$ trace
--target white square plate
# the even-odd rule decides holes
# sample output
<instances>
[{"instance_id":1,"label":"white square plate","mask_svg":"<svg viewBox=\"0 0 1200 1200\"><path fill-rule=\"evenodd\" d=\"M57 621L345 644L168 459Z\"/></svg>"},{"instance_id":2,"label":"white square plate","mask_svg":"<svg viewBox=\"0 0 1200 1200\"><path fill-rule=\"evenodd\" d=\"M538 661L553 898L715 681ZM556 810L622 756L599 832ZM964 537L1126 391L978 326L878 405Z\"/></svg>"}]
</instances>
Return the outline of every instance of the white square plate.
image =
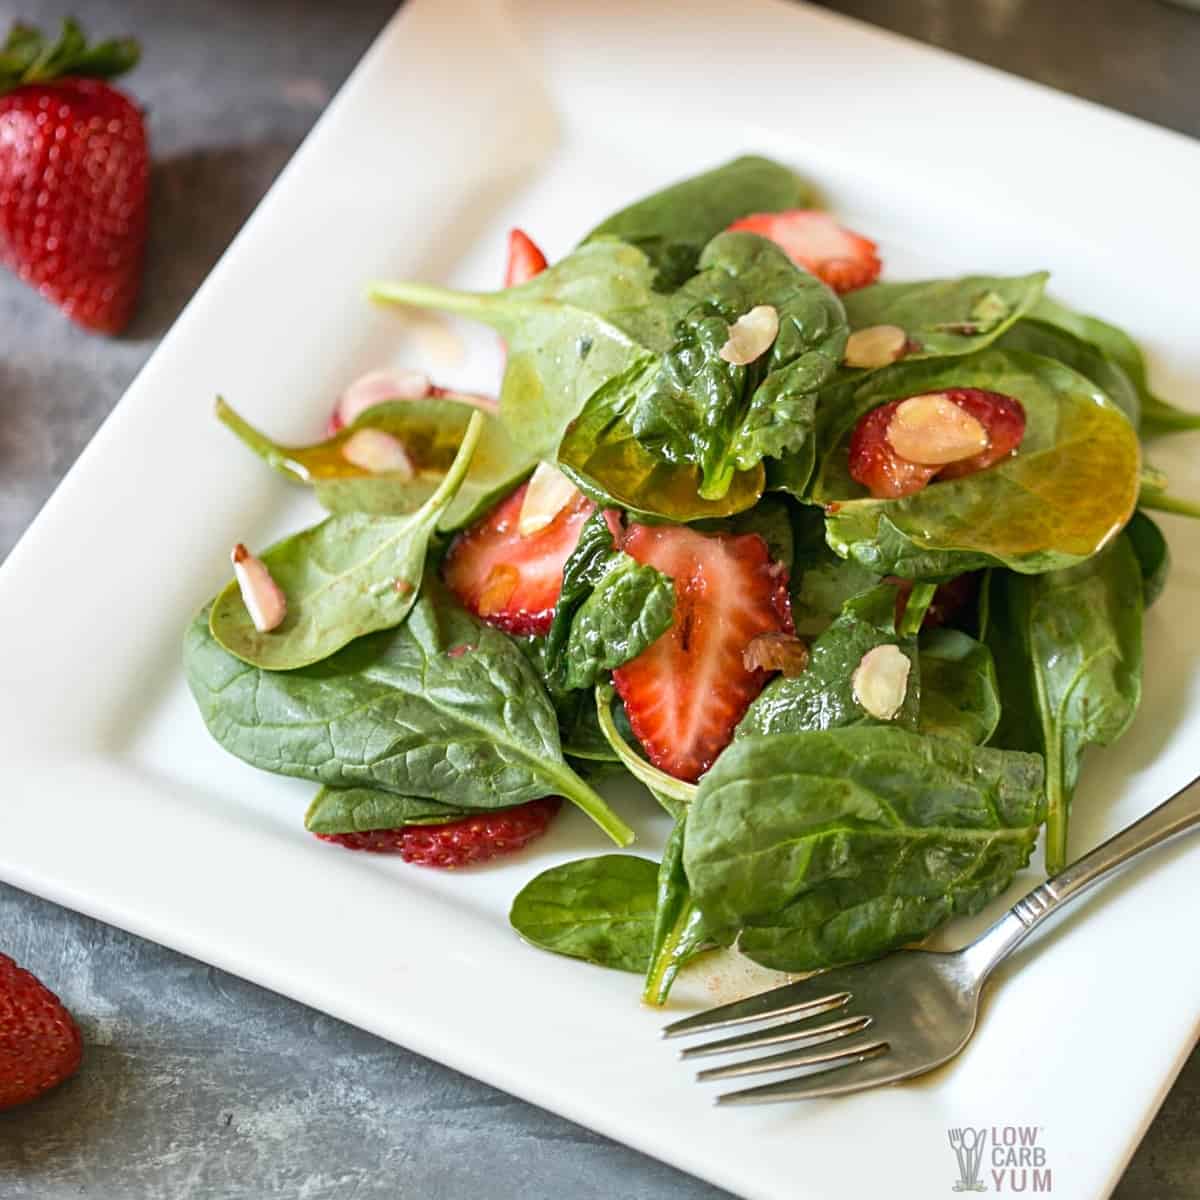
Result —
<instances>
[{"instance_id":1,"label":"white square plate","mask_svg":"<svg viewBox=\"0 0 1200 1200\"><path fill-rule=\"evenodd\" d=\"M1151 348L1156 383L1184 402L1200 380L1193 283L1200 274L1194 203L1200 192L1200 152L1193 142L812 9L767 1L675 5L613 0L454 3L413 0L384 34L0 573L0 878L264 984L464 1070L749 1197L925 1197L949 1193L956 1174L948 1126L1035 1126L1057 1197L1093 1200L1110 1190L1194 1040L1200 999L1200 959L1185 932L1197 908L1200 847L1180 843L1133 869L1024 951L992 989L980 1034L957 1063L919 1085L801 1106L719 1112L656 1035L664 1016L638 1006L636 979L523 948L505 924L508 901L523 882L554 861L607 849L584 819L571 813L542 844L496 868L446 876L330 849L301 829L309 786L252 771L208 741L177 667L186 621L227 575L226 549L239 537L258 546L316 515L310 500L273 477L210 417L217 391L281 437L314 437L329 399L360 369L414 360L428 342L362 299L365 281L392 274L490 286L500 275L504 229L519 220L556 256L606 211L652 187L747 150L778 155L818 183L834 211L880 240L891 275L1051 267L1057 295L1125 324ZM1147 699L1134 732L1113 751L1093 753L1080 794L1072 848L1080 852L1190 778L1200 724L1195 635L1197 530L1167 519L1177 566L1166 595L1147 620ZM751 979L727 959L678 987L674 1015L745 989ZM1182 492L1200 496L1194 435L1156 454ZM464 385L494 386L495 341L483 336L476 356L439 376ZM650 812L631 814L648 852L657 850L664 825Z\"/></svg>"}]
</instances>

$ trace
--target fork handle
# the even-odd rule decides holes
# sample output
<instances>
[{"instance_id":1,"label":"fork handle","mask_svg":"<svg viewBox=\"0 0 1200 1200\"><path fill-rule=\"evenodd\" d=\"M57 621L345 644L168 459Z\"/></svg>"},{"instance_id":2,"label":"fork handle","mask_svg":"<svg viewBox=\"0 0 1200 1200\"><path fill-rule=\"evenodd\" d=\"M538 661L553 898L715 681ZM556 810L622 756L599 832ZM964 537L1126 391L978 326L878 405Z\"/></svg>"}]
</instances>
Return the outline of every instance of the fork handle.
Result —
<instances>
[{"instance_id":1,"label":"fork handle","mask_svg":"<svg viewBox=\"0 0 1200 1200\"><path fill-rule=\"evenodd\" d=\"M1114 872L1132 858L1200 824L1200 779L1197 779L1145 815L1028 893L967 948L966 955L982 980L1036 928L1065 905Z\"/></svg>"}]
</instances>

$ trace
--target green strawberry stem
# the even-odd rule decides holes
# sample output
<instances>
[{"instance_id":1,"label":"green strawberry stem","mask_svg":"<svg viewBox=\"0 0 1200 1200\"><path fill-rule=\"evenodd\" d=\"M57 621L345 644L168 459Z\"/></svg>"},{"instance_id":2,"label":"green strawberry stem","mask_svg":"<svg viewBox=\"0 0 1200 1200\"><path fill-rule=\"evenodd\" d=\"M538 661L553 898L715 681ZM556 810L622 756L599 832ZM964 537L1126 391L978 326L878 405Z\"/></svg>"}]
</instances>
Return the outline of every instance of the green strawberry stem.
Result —
<instances>
[{"instance_id":1,"label":"green strawberry stem","mask_svg":"<svg viewBox=\"0 0 1200 1200\"><path fill-rule=\"evenodd\" d=\"M64 18L57 41L48 40L40 29L17 22L13 25L0 51L0 94L24 85L39 84L67 77L111 79L132 69L140 59L140 44L132 38L111 39L89 46L82 27L72 17Z\"/></svg>"}]
</instances>

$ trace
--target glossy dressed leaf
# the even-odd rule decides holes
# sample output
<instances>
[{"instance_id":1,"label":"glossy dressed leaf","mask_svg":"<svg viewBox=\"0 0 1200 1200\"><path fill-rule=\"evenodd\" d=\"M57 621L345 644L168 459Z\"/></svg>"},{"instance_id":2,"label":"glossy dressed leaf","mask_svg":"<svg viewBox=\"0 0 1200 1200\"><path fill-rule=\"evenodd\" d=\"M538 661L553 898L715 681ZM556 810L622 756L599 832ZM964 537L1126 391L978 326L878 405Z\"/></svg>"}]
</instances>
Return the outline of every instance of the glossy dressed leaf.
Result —
<instances>
[{"instance_id":1,"label":"glossy dressed leaf","mask_svg":"<svg viewBox=\"0 0 1200 1200\"><path fill-rule=\"evenodd\" d=\"M645 972L650 957L656 912L658 863L631 855L612 854L569 862L543 872L527 884L513 900L509 921L519 935L534 946L603 966L638 973Z\"/></svg>"},{"instance_id":2,"label":"glossy dressed leaf","mask_svg":"<svg viewBox=\"0 0 1200 1200\"><path fill-rule=\"evenodd\" d=\"M1138 561L1142 576L1144 608L1148 609L1161 595L1170 571L1171 559L1168 545L1156 522L1145 512L1136 510L1125 531Z\"/></svg>"},{"instance_id":3,"label":"glossy dressed leaf","mask_svg":"<svg viewBox=\"0 0 1200 1200\"><path fill-rule=\"evenodd\" d=\"M823 632L840 613L847 601L881 583L882 576L835 554L826 541L824 515L820 509L812 506L796 506L792 522L795 558L791 576L791 605L794 624L798 633L811 636Z\"/></svg>"},{"instance_id":4,"label":"glossy dressed leaf","mask_svg":"<svg viewBox=\"0 0 1200 1200\"><path fill-rule=\"evenodd\" d=\"M895 366L872 374L841 396L842 413L831 434L813 496L826 507L828 543L840 554L877 573L914 578L944 577L996 563L1023 573L1040 573L1084 560L1110 541L1129 518L1137 499L1140 453L1136 435L1127 418L1093 383L1069 368L1037 355L991 349L972 357ZM978 387L1017 397L1027 413L1026 432L1018 453L990 468L957 480L933 483L913 496L889 500L870 499L848 475L847 450L850 431L861 414L892 399L952 387Z\"/></svg>"},{"instance_id":5,"label":"glossy dressed leaf","mask_svg":"<svg viewBox=\"0 0 1200 1200\"><path fill-rule=\"evenodd\" d=\"M761 464L745 471L735 471L725 495L713 500L700 496L701 470L696 464L671 462L648 450L635 436L626 415L632 392L652 379L657 370L654 360L644 360L625 375L612 379L591 396L583 413L569 426L558 448L558 466L588 495L601 505L622 507L638 520L670 519L679 523L725 517L751 508L762 494L766 472Z\"/></svg>"},{"instance_id":6,"label":"glossy dressed leaf","mask_svg":"<svg viewBox=\"0 0 1200 1200\"><path fill-rule=\"evenodd\" d=\"M1179 409L1155 394L1150 388L1144 356L1137 342L1124 330L1099 318L1079 313L1048 297L1043 297L1031 314L1039 320L1066 330L1078 338L1090 343L1126 374L1139 393L1142 431L1149 434L1177 432L1200 429L1200 413Z\"/></svg>"},{"instance_id":7,"label":"glossy dressed leaf","mask_svg":"<svg viewBox=\"0 0 1200 1200\"><path fill-rule=\"evenodd\" d=\"M959 630L940 628L927 631L920 636L919 651L921 691L918 730L932 736L960 738L974 745L986 744L995 731L1001 714L995 666L987 646Z\"/></svg>"},{"instance_id":8,"label":"glossy dressed leaf","mask_svg":"<svg viewBox=\"0 0 1200 1200\"><path fill-rule=\"evenodd\" d=\"M570 688L592 688L605 672L612 670L637 657L672 626L676 594L673 581L661 572L622 553L597 583L594 591L581 605L572 622L565 655L566 685Z\"/></svg>"},{"instance_id":9,"label":"glossy dressed leaf","mask_svg":"<svg viewBox=\"0 0 1200 1200\"><path fill-rule=\"evenodd\" d=\"M1008 738L1033 736L1045 756L1047 807L1046 861L1050 873L1066 865L1069 808L1086 746L1111 744L1130 726L1141 698L1143 589L1141 566L1128 537L1122 536L1105 552L1078 566L1037 576L995 575L992 583L1002 594L994 598L988 633L1009 651L1018 650L1020 671L1029 678L1013 701L1027 710L1032 700L1032 720L1022 729L1002 729ZM1007 708L1009 695L1001 694Z\"/></svg>"},{"instance_id":10,"label":"glossy dressed leaf","mask_svg":"<svg viewBox=\"0 0 1200 1200\"><path fill-rule=\"evenodd\" d=\"M343 834L404 827L410 825L443 824L475 815L477 810L454 806L423 798L404 796L368 787L338 788L324 786L315 797L305 815L305 828L314 833L329 834Z\"/></svg>"},{"instance_id":11,"label":"glossy dressed leaf","mask_svg":"<svg viewBox=\"0 0 1200 1200\"><path fill-rule=\"evenodd\" d=\"M904 330L911 342L904 361L970 354L986 347L1030 310L1040 298L1049 274L1044 271L1024 276L973 276L923 281L878 283L849 292L843 299L852 331L879 325L894 325Z\"/></svg>"},{"instance_id":12,"label":"glossy dressed leaf","mask_svg":"<svg viewBox=\"0 0 1200 1200\"><path fill-rule=\"evenodd\" d=\"M416 600L429 541L466 474L482 428L482 414L474 414L453 463L437 489L420 509L404 517L378 517L357 513L333 516L316 526L275 544L261 558L287 599L287 614L281 625L265 634L256 628L235 580L213 602L210 621L212 634L225 649L251 665L272 670L291 670L321 661L359 637L403 623Z\"/></svg>"},{"instance_id":13,"label":"glossy dressed leaf","mask_svg":"<svg viewBox=\"0 0 1200 1200\"><path fill-rule=\"evenodd\" d=\"M681 815L668 838L657 878L657 901L652 944L642 998L646 1004L661 1005L666 1002L672 985L681 967L704 951L730 944L734 934L711 934L701 913L692 900L690 887L682 862L686 815Z\"/></svg>"},{"instance_id":14,"label":"glossy dressed leaf","mask_svg":"<svg viewBox=\"0 0 1200 1200\"><path fill-rule=\"evenodd\" d=\"M735 731L738 739L864 724L876 725L882 723L863 708L854 694L853 675L864 655L881 645L898 646L912 664L902 707L889 724L916 729L922 689L916 639L900 637L895 630L896 587L883 583L847 601L839 617L811 644L809 666L796 677L776 676L752 703Z\"/></svg>"},{"instance_id":15,"label":"glossy dressed leaf","mask_svg":"<svg viewBox=\"0 0 1200 1200\"><path fill-rule=\"evenodd\" d=\"M975 912L1002 890L1032 853L1042 816L1042 764L1038 756L971 746L958 739L926 737L891 727L859 727L740 740L728 749L704 778L688 815L683 861L696 904L714 928L741 926L738 948L763 965L789 971L807 970L868 958L925 935L952 915Z\"/></svg>"},{"instance_id":16,"label":"glossy dressed leaf","mask_svg":"<svg viewBox=\"0 0 1200 1200\"><path fill-rule=\"evenodd\" d=\"M1028 352L1056 360L1089 379L1115 403L1136 429L1141 423L1141 401L1137 387L1121 367L1102 353L1096 346L1063 328L1038 319L1025 318L1007 330L996 342L998 348Z\"/></svg>"},{"instance_id":17,"label":"glossy dressed leaf","mask_svg":"<svg viewBox=\"0 0 1200 1200\"><path fill-rule=\"evenodd\" d=\"M440 309L470 318L495 328L506 340L508 352L500 399L500 414L513 440L535 458L552 459L565 427L599 386L649 361L669 343L663 299L652 291L653 269L641 250L618 242L602 241L581 247L524 284L492 293L475 293L410 282L379 284L371 291L374 298L387 302Z\"/></svg>"},{"instance_id":18,"label":"glossy dressed leaf","mask_svg":"<svg viewBox=\"0 0 1200 1200\"><path fill-rule=\"evenodd\" d=\"M613 239L636 246L644 252L658 274L654 286L664 289L676 287L694 273L701 252L710 240L740 218L758 212L773 212L811 206L811 191L788 167L763 157L743 156L712 170L676 183L615 213L590 232L584 240Z\"/></svg>"},{"instance_id":19,"label":"glossy dressed leaf","mask_svg":"<svg viewBox=\"0 0 1200 1200\"><path fill-rule=\"evenodd\" d=\"M357 512L381 515L403 515L418 509L433 494L453 463L477 407L449 397L388 402L368 409L355 422L324 441L308 446L288 446L276 442L247 422L221 398L217 400L216 416L253 452L288 480L311 487L322 506L334 514ZM483 429L465 478L439 522L440 530L455 529L470 521L492 497L512 490L537 461L510 438L502 422L490 414L482 413ZM362 429L380 430L400 440L413 467L412 474L372 473L349 461L341 451L347 442Z\"/></svg>"},{"instance_id":20,"label":"glossy dressed leaf","mask_svg":"<svg viewBox=\"0 0 1200 1200\"><path fill-rule=\"evenodd\" d=\"M207 611L196 617L185 638L184 664L188 683L211 735L229 752L258 768L335 787L369 787L469 808L502 809L555 793L573 801L622 845L633 835L598 795L564 764L555 711L528 659L510 638L469 616L436 581L428 579L408 620L400 628L360 638L327 660L294 671L278 672L257 669L228 654L210 634Z\"/></svg>"},{"instance_id":21,"label":"glossy dressed leaf","mask_svg":"<svg viewBox=\"0 0 1200 1200\"><path fill-rule=\"evenodd\" d=\"M597 511L585 522L576 545L564 564L562 583L551 626L545 638L545 659L547 675L559 679L565 676L564 655L575 615L617 558L613 534L603 511Z\"/></svg>"},{"instance_id":22,"label":"glossy dressed leaf","mask_svg":"<svg viewBox=\"0 0 1200 1200\"><path fill-rule=\"evenodd\" d=\"M773 243L749 233L727 233L714 238L700 257L698 272L661 302L671 340L654 362L630 373L590 398L559 447L560 461L575 474L585 476L626 505L678 520L720 515L745 508L748 484L757 496L763 485L762 459L799 449L811 434L817 390L834 374L845 346L846 324L839 300L820 280L800 269ZM763 303L774 307L779 321L779 334L761 358L748 365L734 365L721 356L732 324L752 308ZM697 503L721 504L733 493L739 507L702 509Z\"/></svg>"}]
</instances>

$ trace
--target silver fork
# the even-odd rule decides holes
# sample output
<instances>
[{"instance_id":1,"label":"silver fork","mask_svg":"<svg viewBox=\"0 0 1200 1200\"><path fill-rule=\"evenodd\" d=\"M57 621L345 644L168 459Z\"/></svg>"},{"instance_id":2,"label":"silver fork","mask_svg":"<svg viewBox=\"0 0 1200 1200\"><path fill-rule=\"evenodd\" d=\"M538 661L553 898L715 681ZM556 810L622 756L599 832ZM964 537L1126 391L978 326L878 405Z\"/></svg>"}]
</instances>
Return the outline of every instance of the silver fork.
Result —
<instances>
[{"instance_id":1,"label":"silver fork","mask_svg":"<svg viewBox=\"0 0 1200 1200\"><path fill-rule=\"evenodd\" d=\"M690 1035L785 1016L792 1020L683 1049L682 1059L788 1045L783 1051L698 1072L699 1081L723 1080L766 1072L806 1068L805 1074L718 1096L718 1104L762 1103L843 1095L913 1077L942 1065L961 1051L975 1030L981 991L992 970L1047 918L1137 855L1200 823L1200 778L1025 896L975 941L957 951L904 950L870 962L842 967L677 1021L664 1029L664 1037ZM813 1017L830 1015L825 1023L811 1024Z\"/></svg>"}]
</instances>

